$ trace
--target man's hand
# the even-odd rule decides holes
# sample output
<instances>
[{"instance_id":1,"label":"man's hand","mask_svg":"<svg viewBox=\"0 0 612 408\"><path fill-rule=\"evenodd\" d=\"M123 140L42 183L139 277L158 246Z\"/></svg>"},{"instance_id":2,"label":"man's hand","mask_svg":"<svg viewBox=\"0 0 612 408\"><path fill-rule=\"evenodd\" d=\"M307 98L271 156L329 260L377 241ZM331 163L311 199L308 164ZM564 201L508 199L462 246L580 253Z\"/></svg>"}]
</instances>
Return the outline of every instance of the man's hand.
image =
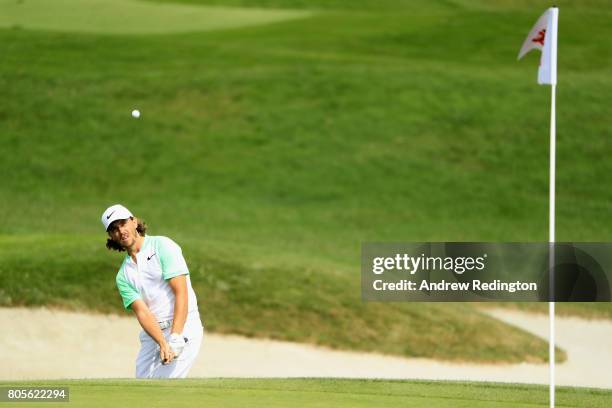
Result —
<instances>
[{"instance_id":1,"label":"man's hand","mask_svg":"<svg viewBox=\"0 0 612 408\"><path fill-rule=\"evenodd\" d=\"M172 351L154 315L150 311L147 305L141 299L137 299L130 305L135 313L137 318L143 329L147 334L157 342L160 348L160 359L163 364L170 364L176 356Z\"/></svg>"},{"instance_id":2,"label":"man's hand","mask_svg":"<svg viewBox=\"0 0 612 408\"><path fill-rule=\"evenodd\" d=\"M178 357L182 352L186 344L184 337L181 335L176 333L172 333L169 338L169 347L170 349L173 353L175 357Z\"/></svg>"},{"instance_id":3,"label":"man's hand","mask_svg":"<svg viewBox=\"0 0 612 408\"><path fill-rule=\"evenodd\" d=\"M166 365L171 363L174 358L178 356L173 351L170 346L168 342L166 342L164 338L164 340L160 343L160 358L162 362L162 364Z\"/></svg>"}]
</instances>

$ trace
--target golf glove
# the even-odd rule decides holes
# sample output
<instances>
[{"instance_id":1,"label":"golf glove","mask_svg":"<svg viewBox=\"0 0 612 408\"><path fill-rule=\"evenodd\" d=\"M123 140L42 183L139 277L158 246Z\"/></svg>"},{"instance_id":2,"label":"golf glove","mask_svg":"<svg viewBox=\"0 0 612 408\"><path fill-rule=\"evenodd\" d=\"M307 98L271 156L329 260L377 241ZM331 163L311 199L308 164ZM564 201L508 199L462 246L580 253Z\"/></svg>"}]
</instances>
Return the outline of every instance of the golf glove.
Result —
<instances>
[{"instance_id":1,"label":"golf glove","mask_svg":"<svg viewBox=\"0 0 612 408\"><path fill-rule=\"evenodd\" d=\"M173 333L172 333L169 338L168 343L169 346L175 355L175 358L179 356L182 352L186 344L185 339L181 334Z\"/></svg>"}]
</instances>

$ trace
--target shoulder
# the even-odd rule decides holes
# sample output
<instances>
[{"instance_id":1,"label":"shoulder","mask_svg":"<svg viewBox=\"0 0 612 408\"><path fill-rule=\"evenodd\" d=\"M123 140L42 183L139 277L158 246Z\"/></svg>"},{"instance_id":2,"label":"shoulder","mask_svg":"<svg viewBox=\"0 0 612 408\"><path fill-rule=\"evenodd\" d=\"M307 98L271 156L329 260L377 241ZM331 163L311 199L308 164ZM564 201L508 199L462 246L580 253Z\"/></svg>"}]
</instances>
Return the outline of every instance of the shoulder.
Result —
<instances>
[{"instance_id":1,"label":"shoulder","mask_svg":"<svg viewBox=\"0 0 612 408\"><path fill-rule=\"evenodd\" d=\"M124 281L126 279L125 277L125 273L124 271L127 258L127 255L123 260L119 269L116 276L116 282Z\"/></svg>"},{"instance_id":2,"label":"shoulder","mask_svg":"<svg viewBox=\"0 0 612 408\"><path fill-rule=\"evenodd\" d=\"M151 241L153 246L158 249L176 249L180 250L180 247L175 241L168 237L164 236L150 236L149 238Z\"/></svg>"},{"instance_id":3,"label":"shoulder","mask_svg":"<svg viewBox=\"0 0 612 408\"><path fill-rule=\"evenodd\" d=\"M156 237L151 237L153 246L158 257L161 266L163 279L167 280L175 276L187 274L189 273L181 248L176 242L169 238L164 236L154 236Z\"/></svg>"},{"instance_id":4,"label":"shoulder","mask_svg":"<svg viewBox=\"0 0 612 408\"><path fill-rule=\"evenodd\" d=\"M150 237L153 248L162 260L165 259L177 257L182 257L182 250L180 246L173 240L165 236L154 236Z\"/></svg>"}]
</instances>

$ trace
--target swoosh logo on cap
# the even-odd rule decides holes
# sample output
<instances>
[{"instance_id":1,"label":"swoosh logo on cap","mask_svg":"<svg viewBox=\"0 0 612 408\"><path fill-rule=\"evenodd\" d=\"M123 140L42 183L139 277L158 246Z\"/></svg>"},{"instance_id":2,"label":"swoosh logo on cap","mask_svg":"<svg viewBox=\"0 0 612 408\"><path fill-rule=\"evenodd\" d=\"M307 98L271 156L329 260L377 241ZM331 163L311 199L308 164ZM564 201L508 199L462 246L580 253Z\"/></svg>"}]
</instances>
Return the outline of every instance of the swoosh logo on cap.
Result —
<instances>
[{"instance_id":1,"label":"swoosh logo on cap","mask_svg":"<svg viewBox=\"0 0 612 408\"><path fill-rule=\"evenodd\" d=\"M106 220L110 219L110 218L112 215L116 210L112 211L106 218L108 219Z\"/></svg>"}]
</instances>

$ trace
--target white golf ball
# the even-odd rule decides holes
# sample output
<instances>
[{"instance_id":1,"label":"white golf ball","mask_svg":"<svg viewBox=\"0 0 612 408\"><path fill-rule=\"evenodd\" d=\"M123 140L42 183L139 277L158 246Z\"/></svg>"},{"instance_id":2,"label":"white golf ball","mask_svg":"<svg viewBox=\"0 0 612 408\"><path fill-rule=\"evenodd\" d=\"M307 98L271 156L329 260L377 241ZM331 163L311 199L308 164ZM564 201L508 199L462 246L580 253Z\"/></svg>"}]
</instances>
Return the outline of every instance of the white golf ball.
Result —
<instances>
[{"instance_id":1,"label":"white golf ball","mask_svg":"<svg viewBox=\"0 0 612 408\"><path fill-rule=\"evenodd\" d=\"M140 116L140 111L138 110L133 110L131 113L134 118L139 118Z\"/></svg>"}]
</instances>

